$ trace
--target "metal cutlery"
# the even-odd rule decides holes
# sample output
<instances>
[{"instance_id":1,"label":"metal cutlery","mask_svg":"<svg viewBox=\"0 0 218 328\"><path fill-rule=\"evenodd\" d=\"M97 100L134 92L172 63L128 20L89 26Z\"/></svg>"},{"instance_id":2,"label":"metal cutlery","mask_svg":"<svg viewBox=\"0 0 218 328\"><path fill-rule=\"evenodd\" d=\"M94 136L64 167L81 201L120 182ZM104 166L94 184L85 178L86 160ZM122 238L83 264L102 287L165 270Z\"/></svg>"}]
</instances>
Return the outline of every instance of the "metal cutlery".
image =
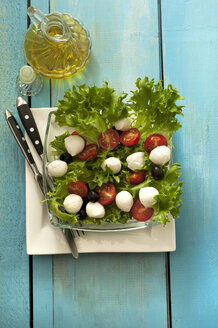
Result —
<instances>
[{"instance_id":1,"label":"metal cutlery","mask_svg":"<svg viewBox=\"0 0 218 328\"><path fill-rule=\"evenodd\" d=\"M34 177L40 188L44 196L42 177L41 173L40 173L32 155L21 129L19 125L14 116L13 116L9 110L5 110L5 117L9 127L13 135L28 163L34 175ZM74 257L74 258L78 258L79 254L75 243L73 232L69 229L61 229L64 236L71 250L71 252Z\"/></svg>"},{"instance_id":2,"label":"metal cutlery","mask_svg":"<svg viewBox=\"0 0 218 328\"><path fill-rule=\"evenodd\" d=\"M18 97L16 103L18 113L25 129L32 143L38 154L41 158L42 160L43 154L43 147L42 143L36 123L32 113L27 103L22 97ZM53 189L53 181L47 175L47 182L50 188ZM84 236L84 231L78 232L80 231L76 230L77 235L80 237L81 232ZM74 235L73 230L70 230L73 235L74 238Z\"/></svg>"}]
</instances>

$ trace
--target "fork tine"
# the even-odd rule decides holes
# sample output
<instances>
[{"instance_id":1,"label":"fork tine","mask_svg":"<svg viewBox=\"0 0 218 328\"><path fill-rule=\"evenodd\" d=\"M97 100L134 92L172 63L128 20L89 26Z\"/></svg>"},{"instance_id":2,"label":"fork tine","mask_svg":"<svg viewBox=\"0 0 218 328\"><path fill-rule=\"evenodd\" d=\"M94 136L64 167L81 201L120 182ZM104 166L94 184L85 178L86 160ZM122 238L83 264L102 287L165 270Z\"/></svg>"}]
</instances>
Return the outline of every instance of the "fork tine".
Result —
<instances>
[{"instance_id":1,"label":"fork tine","mask_svg":"<svg viewBox=\"0 0 218 328\"><path fill-rule=\"evenodd\" d=\"M76 232L77 234L80 238L80 233L77 229Z\"/></svg>"},{"instance_id":2,"label":"fork tine","mask_svg":"<svg viewBox=\"0 0 218 328\"><path fill-rule=\"evenodd\" d=\"M80 238L82 234L84 237L85 233L83 230L81 230L79 231L78 229L77 233ZM81 222L79 222L79 225L82 226Z\"/></svg>"},{"instance_id":3,"label":"fork tine","mask_svg":"<svg viewBox=\"0 0 218 328\"><path fill-rule=\"evenodd\" d=\"M82 230L76 230L78 236L81 237L81 235L84 236L85 234L86 233Z\"/></svg>"},{"instance_id":4,"label":"fork tine","mask_svg":"<svg viewBox=\"0 0 218 328\"><path fill-rule=\"evenodd\" d=\"M81 231L77 230L71 230L71 233L75 239L76 235L79 237L81 237L81 235L84 236L85 234L85 233L82 229Z\"/></svg>"}]
</instances>

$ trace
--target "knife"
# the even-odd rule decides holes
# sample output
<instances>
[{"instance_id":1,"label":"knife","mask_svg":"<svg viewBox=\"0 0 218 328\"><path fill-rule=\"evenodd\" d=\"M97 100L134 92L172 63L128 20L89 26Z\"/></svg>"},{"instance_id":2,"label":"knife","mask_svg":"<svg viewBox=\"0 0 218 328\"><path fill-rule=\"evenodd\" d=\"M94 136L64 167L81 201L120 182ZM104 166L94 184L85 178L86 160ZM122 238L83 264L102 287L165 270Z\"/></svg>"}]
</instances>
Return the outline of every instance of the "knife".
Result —
<instances>
[{"instance_id":1,"label":"knife","mask_svg":"<svg viewBox=\"0 0 218 328\"><path fill-rule=\"evenodd\" d=\"M16 102L17 110L23 125L27 133L37 152L42 159L43 153L43 147L42 143L37 126L35 122L35 120L27 102L21 97L18 97Z\"/></svg>"},{"instance_id":2,"label":"knife","mask_svg":"<svg viewBox=\"0 0 218 328\"><path fill-rule=\"evenodd\" d=\"M19 146L29 165L34 175L34 177L40 188L44 196L42 176L38 169L25 138L19 125L15 118L9 110L5 110L5 117L9 127L16 141ZM62 232L71 250L71 252L74 258L77 259L79 255L78 252L75 242L74 238L73 233L70 229L61 229Z\"/></svg>"}]
</instances>

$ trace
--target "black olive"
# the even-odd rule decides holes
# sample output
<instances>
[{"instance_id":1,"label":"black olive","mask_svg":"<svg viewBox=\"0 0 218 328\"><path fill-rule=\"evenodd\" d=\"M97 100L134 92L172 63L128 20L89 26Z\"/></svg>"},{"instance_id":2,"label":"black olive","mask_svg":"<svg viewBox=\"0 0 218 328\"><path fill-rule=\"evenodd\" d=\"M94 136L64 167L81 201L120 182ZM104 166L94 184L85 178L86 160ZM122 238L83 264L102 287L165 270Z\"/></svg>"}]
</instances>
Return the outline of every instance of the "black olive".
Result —
<instances>
[{"instance_id":1,"label":"black olive","mask_svg":"<svg viewBox=\"0 0 218 328\"><path fill-rule=\"evenodd\" d=\"M112 129L116 130L120 136L122 133L124 132L120 130L118 130L116 129L114 125L112 128Z\"/></svg>"},{"instance_id":2,"label":"black olive","mask_svg":"<svg viewBox=\"0 0 218 328\"><path fill-rule=\"evenodd\" d=\"M61 160L67 163L68 164L70 164L71 163L73 159L71 155L68 153L64 153L60 155L60 160Z\"/></svg>"},{"instance_id":3,"label":"black olive","mask_svg":"<svg viewBox=\"0 0 218 328\"><path fill-rule=\"evenodd\" d=\"M90 202L95 202L99 200L99 193L95 191L91 190L88 192L88 193L87 197Z\"/></svg>"},{"instance_id":4,"label":"black olive","mask_svg":"<svg viewBox=\"0 0 218 328\"><path fill-rule=\"evenodd\" d=\"M153 178L157 180L161 180L164 176L164 171L161 167L157 166L153 166L152 170L151 174L152 173Z\"/></svg>"},{"instance_id":5,"label":"black olive","mask_svg":"<svg viewBox=\"0 0 218 328\"><path fill-rule=\"evenodd\" d=\"M83 199L82 209L83 207L84 209L89 201L88 197L86 197L84 198Z\"/></svg>"},{"instance_id":6,"label":"black olive","mask_svg":"<svg viewBox=\"0 0 218 328\"><path fill-rule=\"evenodd\" d=\"M80 220L82 220L86 219L87 215L86 211L83 207L78 214L80 215Z\"/></svg>"}]
</instances>

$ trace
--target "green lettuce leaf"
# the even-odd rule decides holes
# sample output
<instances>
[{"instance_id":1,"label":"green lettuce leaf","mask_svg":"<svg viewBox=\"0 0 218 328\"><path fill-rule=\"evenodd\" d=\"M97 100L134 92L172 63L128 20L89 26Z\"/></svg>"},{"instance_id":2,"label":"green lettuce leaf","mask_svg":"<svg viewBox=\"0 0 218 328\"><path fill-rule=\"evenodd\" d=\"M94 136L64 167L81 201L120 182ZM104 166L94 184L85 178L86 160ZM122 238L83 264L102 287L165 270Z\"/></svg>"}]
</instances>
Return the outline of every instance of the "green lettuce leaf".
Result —
<instances>
[{"instance_id":1,"label":"green lettuce leaf","mask_svg":"<svg viewBox=\"0 0 218 328\"><path fill-rule=\"evenodd\" d=\"M157 133L158 132L164 134L170 140L174 132L181 128L181 124L176 117L177 114L183 116L182 111L183 106L177 106L176 101L180 100L185 98L178 94L178 90L174 88L169 84L165 90L162 86L162 82L160 80L156 85L153 79L149 81L148 77L143 78L145 79L138 78L136 82L137 90L133 91L129 101L131 104L132 116L135 122L134 126L140 130L141 136L146 137L153 133Z\"/></svg>"},{"instance_id":2,"label":"green lettuce leaf","mask_svg":"<svg viewBox=\"0 0 218 328\"><path fill-rule=\"evenodd\" d=\"M116 94L114 89L108 87L108 83L106 81L101 88L94 86L90 87L84 84L80 85L77 87L73 86L72 90L65 91L64 99L59 101L58 109L55 113L55 121L61 126L67 126L74 127L80 134L85 135L88 141L93 142L97 142L99 134L112 127L119 118L128 117L128 107L122 102L126 97L126 93Z\"/></svg>"},{"instance_id":3,"label":"green lettuce leaf","mask_svg":"<svg viewBox=\"0 0 218 328\"><path fill-rule=\"evenodd\" d=\"M158 221L165 225L169 220L169 214L171 214L175 220L178 216L179 212L182 205L182 198L181 200L182 192L182 181L179 181L179 177L181 176L181 165L175 162L171 167L165 174L164 179L157 181L151 181L150 184L158 190L159 194L155 196L155 203L153 206L154 211L154 215L153 220Z\"/></svg>"},{"instance_id":4,"label":"green lettuce leaf","mask_svg":"<svg viewBox=\"0 0 218 328\"><path fill-rule=\"evenodd\" d=\"M66 152L65 143L64 144L64 139L70 135L71 134L67 131L61 135L57 136L55 136L55 139L50 143L51 147L52 147L56 150L56 154L57 156L61 155L61 154Z\"/></svg>"}]
</instances>

